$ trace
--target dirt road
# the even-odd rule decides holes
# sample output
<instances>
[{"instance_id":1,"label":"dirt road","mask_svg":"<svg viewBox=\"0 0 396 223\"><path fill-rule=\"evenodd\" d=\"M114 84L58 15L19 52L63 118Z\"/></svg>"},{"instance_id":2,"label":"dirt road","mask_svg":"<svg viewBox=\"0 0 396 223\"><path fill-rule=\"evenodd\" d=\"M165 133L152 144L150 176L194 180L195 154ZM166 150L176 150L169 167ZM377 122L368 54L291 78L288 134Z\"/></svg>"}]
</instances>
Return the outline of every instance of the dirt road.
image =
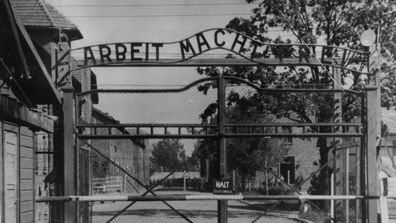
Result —
<instances>
[{"instance_id":1,"label":"dirt road","mask_svg":"<svg viewBox=\"0 0 396 223\"><path fill-rule=\"evenodd\" d=\"M137 202L128 209L113 221L119 223L152 223L150 222L159 223L184 223L189 221L186 220L162 202ZM298 222L292 219L298 216L295 212L273 212L265 213L260 207L250 205L236 201L229 201L228 206L228 223L240 223L251 222L256 219L255 223L262 223L266 222L273 223L291 223ZM217 201L173 201L168 203L188 218L195 223L202 223L217 222ZM103 223L107 221L132 202L116 202L114 203L95 203L93 207L93 223Z\"/></svg>"}]
</instances>

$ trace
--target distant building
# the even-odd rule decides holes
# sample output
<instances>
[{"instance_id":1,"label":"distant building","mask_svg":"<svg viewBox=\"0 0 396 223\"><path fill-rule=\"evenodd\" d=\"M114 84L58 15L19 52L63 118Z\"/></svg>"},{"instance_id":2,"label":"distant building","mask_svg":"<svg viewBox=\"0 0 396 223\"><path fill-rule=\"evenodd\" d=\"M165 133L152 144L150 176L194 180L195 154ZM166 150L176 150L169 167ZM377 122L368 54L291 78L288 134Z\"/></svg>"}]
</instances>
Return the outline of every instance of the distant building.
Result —
<instances>
[{"instance_id":1,"label":"distant building","mask_svg":"<svg viewBox=\"0 0 396 223\"><path fill-rule=\"evenodd\" d=\"M395 160L396 152L396 112L395 107L388 108L390 109L385 108L381 108L381 116L382 122L386 127L382 130L384 135L381 142L381 146L379 152L379 161L380 169L386 176L391 177L396 177L396 158Z\"/></svg>"},{"instance_id":2,"label":"distant building","mask_svg":"<svg viewBox=\"0 0 396 223\"><path fill-rule=\"evenodd\" d=\"M149 181L148 173L150 164L149 159L149 155L148 140L122 139L99 139L97 140L92 140L92 146L114 162L145 185L148 185ZM93 152L93 179L120 176L128 182L123 182L122 192L130 193L133 192L138 192L143 188L135 180L130 178L124 172L114 165L109 162L103 157ZM92 123L99 124L119 124L119 121L116 120L108 114L103 112L96 108L92 108ZM133 132L121 127L117 129L113 128L111 134L134 134ZM109 133L107 128L97 129L96 135L110 134Z\"/></svg>"},{"instance_id":3,"label":"distant building","mask_svg":"<svg viewBox=\"0 0 396 223\"><path fill-rule=\"evenodd\" d=\"M252 188L264 188L266 181L271 179L272 183L281 180L285 183L292 185L299 186L299 188L302 192L306 193L311 186L310 179L301 185L299 185L301 181L309 178L315 171L319 169L319 158L320 160L319 148L317 144L318 138L299 138L297 137L293 138L281 138L282 145L286 148L287 152L283 158L283 161L279 163L279 165L275 167L266 175L265 171L257 171L256 176L253 183ZM298 133L302 132L302 128L296 127L291 129L288 127L278 127L277 133ZM274 120L275 123L291 123L290 119L285 118L281 119ZM267 176L270 179L266 179Z\"/></svg>"},{"instance_id":4,"label":"distant building","mask_svg":"<svg viewBox=\"0 0 396 223\"><path fill-rule=\"evenodd\" d=\"M238 169L227 169L230 178L235 177L236 189L239 190L262 190L266 185L266 180L271 184L282 181L289 184L294 185L301 183L301 181L310 177L312 173L319 169L319 161L320 157L319 148L317 144L317 138L274 138L273 140L277 140L279 145L284 148L285 152L282 162L275 166L270 166L271 170L266 173L263 166L263 170L258 170L253 176L245 176L244 180ZM215 171L216 165L208 160L213 160L213 157L208 159L203 158L200 160L201 176L202 177L209 181L215 177ZM261 115L257 115L258 119L270 121L272 123L291 123L292 121L286 118L278 119L274 116L269 115L265 116ZM279 126L276 132L283 133L297 133L302 132L302 128L296 127L292 128ZM306 193L311 186L310 179L298 187L302 191ZM201 146L212 147L215 145L206 145L202 144ZM275 128L270 130L275 133ZM227 148L231 143L227 142Z\"/></svg>"}]
</instances>

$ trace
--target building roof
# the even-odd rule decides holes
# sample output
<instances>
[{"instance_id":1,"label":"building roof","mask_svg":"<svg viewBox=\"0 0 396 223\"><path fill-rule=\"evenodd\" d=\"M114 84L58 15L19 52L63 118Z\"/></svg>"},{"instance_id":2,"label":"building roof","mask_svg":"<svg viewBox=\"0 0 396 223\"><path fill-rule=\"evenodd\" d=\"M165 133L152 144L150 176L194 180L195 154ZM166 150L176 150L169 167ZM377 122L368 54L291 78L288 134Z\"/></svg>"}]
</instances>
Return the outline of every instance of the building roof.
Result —
<instances>
[{"instance_id":1,"label":"building roof","mask_svg":"<svg viewBox=\"0 0 396 223\"><path fill-rule=\"evenodd\" d=\"M200 178L200 172L174 172L174 173L170 175L167 179L180 179L184 178L184 175L187 178ZM170 172L154 172L150 178L151 181L157 180L161 180L165 178L166 176L170 174Z\"/></svg>"},{"instance_id":2,"label":"building roof","mask_svg":"<svg viewBox=\"0 0 396 223\"><path fill-rule=\"evenodd\" d=\"M92 116L97 119L100 118L99 120L105 123L102 124L120 124L120 121L111 116L109 113L102 111L99 109L93 106L92 109ZM137 131L133 129L128 129L124 127L117 127L117 128L122 134L129 135L136 135ZM144 140L136 139L131 139L135 145L139 146L143 148L146 148L145 142ZM139 134L145 134L145 132L141 130L139 130Z\"/></svg>"},{"instance_id":3,"label":"building roof","mask_svg":"<svg viewBox=\"0 0 396 223\"><path fill-rule=\"evenodd\" d=\"M74 24L64 16L52 6L44 0L11 0L12 5L14 10L16 14L20 19L23 24L26 28L50 28L61 29L74 35L74 38L81 39L82 35L75 24Z\"/></svg>"},{"instance_id":4,"label":"building roof","mask_svg":"<svg viewBox=\"0 0 396 223\"><path fill-rule=\"evenodd\" d=\"M381 108L381 116L382 122L386 125L387 125L389 133L392 134L396 134L396 108L394 107L392 107L388 109L386 108Z\"/></svg>"}]
</instances>

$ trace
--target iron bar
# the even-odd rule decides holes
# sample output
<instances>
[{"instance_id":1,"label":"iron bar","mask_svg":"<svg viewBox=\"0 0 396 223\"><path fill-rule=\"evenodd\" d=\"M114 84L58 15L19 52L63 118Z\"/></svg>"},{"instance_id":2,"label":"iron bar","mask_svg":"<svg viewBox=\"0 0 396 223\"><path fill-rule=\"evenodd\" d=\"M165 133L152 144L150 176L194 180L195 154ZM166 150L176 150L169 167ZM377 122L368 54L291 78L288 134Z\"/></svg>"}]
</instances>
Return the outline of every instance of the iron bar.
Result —
<instances>
[{"instance_id":1,"label":"iron bar","mask_svg":"<svg viewBox=\"0 0 396 223\"><path fill-rule=\"evenodd\" d=\"M214 81L218 78L202 78L187 85L183 87L179 88L175 88L157 89L98 89L82 92L77 94L77 96L81 96L98 93L176 93L185 91L200 83L210 81Z\"/></svg>"},{"instance_id":2,"label":"iron bar","mask_svg":"<svg viewBox=\"0 0 396 223\"><path fill-rule=\"evenodd\" d=\"M154 192L153 192L151 188L145 185L139 180L133 176L127 171L109 158L102 153L94 147L88 143L85 143L85 144L100 155L118 168L144 188L146 189L146 192L144 194L139 196L143 196L147 194L147 193L151 193L152 195L156 196L158 195ZM167 202L164 199L162 202L179 215L184 219L188 221L189 222L191 222L191 220L189 220L187 216L180 212ZM108 222L110 222L118 216L128 208L124 209L116 215L111 218ZM174 172L170 172L164 179L163 177L163 180L169 177ZM159 183L162 181L158 182ZM131 205L128 207L129 208Z\"/></svg>"},{"instance_id":3,"label":"iron bar","mask_svg":"<svg viewBox=\"0 0 396 223\"><path fill-rule=\"evenodd\" d=\"M132 202L122 209L117 213L110 218L107 222L110 222L116 218L123 213L137 202L138 201L134 201ZM155 184L151 186L141 195L139 196L145 196L157 186L170 176L175 172L172 172L170 173L158 182Z\"/></svg>"},{"instance_id":4,"label":"iron bar","mask_svg":"<svg viewBox=\"0 0 396 223\"><path fill-rule=\"evenodd\" d=\"M353 133L347 132L335 132L335 127L339 126L348 127L354 127L359 131L363 125L358 123L281 123L273 123L269 124L223 124L224 130L222 133L217 131L213 131L213 129L217 129L217 125L193 124L116 124L112 125L98 124L86 124L78 125L77 128L92 128L95 130L98 128L133 128L137 129L146 128L150 128L150 134L95 134L86 134L80 133L79 136L83 138L99 139L112 138L208 138L222 136L227 138L238 137L318 137L322 136L333 137L359 137L363 135L363 132L357 132ZM293 127L301 127L305 129L309 127L320 127L323 126L331 126L331 132L325 133L320 133L308 131L306 130L301 133L294 133L290 132L286 133L277 133L278 127L289 127L290 130ZM166 128L178 128L178 132L174 133L168 132ZM154 134L154 129L163 128L163 133ZM275 132L264 132L270 128L275 129ZM182 133L181 128L185 128L189 133ZM254 129L260 128L261 132L252 131L252 127ZM243 127L248 128L248 131L242 132ZM202 131L198 132L194 129L201 129ZM212 132L208 130L212 128ZM348 128L341 128L345 130ZM192 129L193 131L188 131Z\"/></svg>"},{"instance_id":5,"label":"iron bar","mask_svg":"<svg viewBox=\"0 0 396 223\"><path fill-rule=\"evenodd\" d=\"M229 58L225 61L224 58L192 58L188 60L184 60L168 58L164 58L157 61L158 60L153 59L145 61L140 62L134 61L118 62L101 64L91 65L81 65L76 68L71 70L70 72L90 67L182 67L217 66L266 66L264 65L273 66L298 66L321 67L324 65L320 59L314 58L309 58L305 60L300 62L298 58L256 58L252 60L245 58ZM325 66L339 68L346 71L357 72L362 74L366 74L368 73L340 65L332 64L325 64ZM221 49L219 48L213 48L212 50Z\"/></svg>"},{"instance_id":6,"label":"iron bar","mask_svg":"<svg viewBox=\"0 0 396 223\"><path fill-rule=\"evenodd\" d=\"M159 196L152 192L152 191L156 186L160 184L166 179L174 173L176 171L172 171L166 176L158 182L152 186L148 188L146 188L146 192L139 196L143 197L147 195L148 193L152 193L155 196ZM115 219L116 218L137 202L137 199L129 204L121 210L115 215L111 218L105 223L108 223ZM188 217L183 214L176 209L167 202L166 201L162 201L162 202L178 214L183 218L189 222L192 223L192 221L188 219Z\"/></svg>"},{"instance_id":7,"label":"iron bar","mask_svg":"<svg viewBox=\"0 0 396 223\"><path fill-rule=\"evenodd\" d=\"M227 159L226 142L226 138L224 137L225 131L225 107L226 107L225 103L226 99L225 84L225 80L223 75L220 75L217 82L218 86L217 92L218 100L218 112L217 116L218 116L217 120L218 128L218 136L217 140L218 146L218 157L219 163L218 176L217 180L223 180L227 178ZM228 223L228 204L226 200L218 200L217 205L218 205L217 209L218 215L218 223Z\"/></svg>"},{"instance_id":8,"label":"iron bar","mask_svg":"<svg viewBox=\"0 0 396 223\"><path fill-rule=\"evenodd\" d=\"M212 80L212 78L204 78L194 82L184 87L180 88L153 89L97 89L89 91L82 92L76 95L81 96L90 94L101 93L142 93L140 94L147 93L176 93L185 91L199 83ZM343 93L360 94L363 92L346 89L332 89L334 88L329 89L307 88L261 88L253 84L245 83L255 89L261 92L278 93L283 93L281 92L288 93L292 92L299 93L311 93L315 92L324 93L333 93L338 92ZM239 78L228 78L226 79L234 79L244 83L247 82Z\"/></svg>"},{"instance_id":9,"label":"iron bar","mask_svg":"<svg viewBox=\"0 0 396 223\"><path fill-rule=\"evenodd\" d=\"M309 133L251 133L253 134L244 133L246 134L240 133L235 134L231 133L226 133L222 135L225 138L235 138L248 137L252 138L257 137L283 138L291 138L295 137L299 138L322 137L338 137L342 138L355 137L360 137L364 134L360 133L314 133ZM116 134L112 135L106 135L84 134L77 134L82 139L136 139L173 138L197 139L202 138L216 138L220 135L217 133L212 134L180 134L182 135L174 134L158 134L148 135L150 134L144 135L120 135Z\"/></svg>"},{"instance_id":10,"label":"iron bar","mask_svg":"<svg viewBox=\"0 0 396 223\"><path fill-rule=\"evenodd\" d=\"M218 125L210 124L198 124L176 123L165 123L161 124L149 123L126 123L124 124L80 124L76 127L87 127L85 128L93 127L102 128L109 127L113 127L136 128L147 128L152 127L156 128L165 127L170 127L177 128L175 127L188 128L193 128L191 127L200 128L214 128ZM339 122L341 123L278 123L256 124L224 124L225 127L250 127L248 126L257 127L304 127L308 127L312 126L317 127L322 126L326 127L327 126L349 126L360 127L364 124L358 123L345 123Z\"/></svg>"},{"instance_id":11,"label":"iron bar","mask_svg":"<svg viewBox=\"0 0 396 223\"><path fill-rule=\"evenodd\" d=\"M113 202L120 201L139 201L143 202L164 201L173 201L194 200L198 201L203 200L345 200L368 199L378 199L379 197L375 196L367 197L360 195L244 195L240 194L232 195L208 194L169 194L167 195L151 195L143 196L139 195L135 196L127 195L116 195L94 196L82 196L38 197L36 198L36 202L40 203L47 202L67 202L71 201L76 202L104 202L109 201ZM389 199L396 199L396 195L391 197L386 197Z\"/></svg>"}]
</instances>

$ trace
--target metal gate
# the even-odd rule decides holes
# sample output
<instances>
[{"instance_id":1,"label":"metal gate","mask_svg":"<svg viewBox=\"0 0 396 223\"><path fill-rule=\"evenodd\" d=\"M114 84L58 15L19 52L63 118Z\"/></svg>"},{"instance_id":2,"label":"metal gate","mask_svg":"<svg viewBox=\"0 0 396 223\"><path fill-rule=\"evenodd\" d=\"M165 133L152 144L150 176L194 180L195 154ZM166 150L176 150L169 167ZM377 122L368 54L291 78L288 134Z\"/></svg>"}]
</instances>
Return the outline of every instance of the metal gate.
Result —
<instances>
[{"instance_id":1,"label":"metal gate","mask_svg":"<svg viewBox=\"0 0 396 223\"><path fill-rule=\"evenodd\" d=\"M361 142L363 126L361 122L347 123L297 123L263 114L258 111L251 111L251 114L243 114L231 105L226 105L225 99L230 97L236 91L247 97L259 96L271 98L275 94L277 98L287 94L304 94L308 99L314 95L325 95L330 98L334 97L334 92L341 93L343 98L352 97L362 106L362 92L328 89L266 89L260 88L244 80L226 76L222 77L202 79L178 89L102 90L79 93L75 101L80 102L96 93L99 98L99 103L90 108L90 103L78 103L77 125L80 150L80 172L90 172L90 180L83 179L83 174L78 174L80 178L80 191L90 192L83 195L108 196L102 199L118 200L117 196L143 196L162 194L154 191L160 184L164 191L167 183L171 184L169 177L173 176L172 172L183 172L181 168L172 170L154 182L149 180L149 165L154 142L170 140L196 139L194 145L205 149L208 157L199 157L217 163L218 167L211 168L218 173L207 173L207 178L194 179L201 184L191 192L208 191L214 179L232 179L236 192L257 192L253 194L281 195L277 198L271 197L265 199L279 199L279 202L249 203L239 201L230 205L235 209L255 209L267 210L264 204L271 205L271 209L279 210L298 211L300 202L281 203L283 196L300 195L301 186L311 181L320 168L309 168L310 164L304 164L309 172L297 177L293 176L295 165L294 163L288 174L285 159L288 154L296 154L292 139L294 137L306 144L318 137L342 137L346 143L336 145L334 150L335 156L338 156L346 150L355 157L347 159L360 164ZM254 186L251 178L237 179L231 175L236 171L225 171L227 153L231 159L249 152L244 143L263 147L255 151L260 158L270 157L275 159L267 162L272 164L265 166L264 160L248 160L254 157L248 154L242 158L249 162L256 162L267 175L267 184L274 184L261 189L271 191L264 193ZM129 217L135 213L132 207L136 201L111 203L99 201L85 205L81 205L82 209L90 207L93 222L109 222L116 218ZM355 195L348 199L354 199L362 192L355 190L360 187L361 170L357 164L351 168L343 167L351 171L350 190L342 194L333 193L333 195ZM161 201L183 219L189 222L195 222L191 211L179 210L166 201ZM224 86L206 94L201 94L199 86ZM172 199L179 199L181 188L179 183L179 191L165 195ZM333 170L336 158L330 158L327 165L321 167ZM166 106L178 108L179 113L169 115ZM139 109L139 100L153 105L149 108ZM205 120L199 119L206 110L213 109L212 113ZM218 214L233 216L231 209L222 214L221 209ZM227 201L220 201L220 209L224 205L227 210ZM308 161L297 156L299 164ZM358 216L353 214L349 222L357 220ZM349 206L356 207L358 203L354 200ZM311 148L311 152L301 150L306 156L313 152ZM340 171L335 176L342 176L346 172ZM315 208L319 207L313 202L307 202ZM318 132L322 128L327 128L327 132ZM251 222L256 218L249 217ZM350 213L356 213L354 208ZM160 195L158 200L163 200Z\"/></svg>"},{"instance_id":2,"label":"metal gate","mask_svg":"<svg viewBox=\"0 0 396 223\"><path fill-rule=\"evenodd\" d=\"M176 43L131 43L131 61L126 61L126 44L103 45L82 48L84 60L79 69L95 66L157 66L161 67L178 66L206 67L249 66L273 67L280 66L298 66L319 67L328 71L333 85L314 85L290 86L257 84L231 75L223 75L199 79L181 88L163 89L99 89L78 93L74 99L77 145L76 180L77 192L67 197L67 201L77 202L76 211L79 222L111 222L115 220L130 219L135 215L144 220L147 215L155 213L162 223L169 216L172 221L200 222L202 218L217 218L218 222L243 221L259 222L264 215L272 215L271 210L276 210L280 217L293 219L298 213L308 219L330 219L349 222L365 222L374 217L376 186L371 187L377 178L371 169L373 157L373 136L376 120L366 118L374 113L368 109L376 99L376 88L364 87L358 90L341 89L339 85L341 74L345 72L367 75L369 68L368 53L336 47L292 44L276 45L260 43L240 33L225 29L210 29ZM181 166L173 165L150 180L154 147L158 147L161 143L169 148L189 146L200 163L200 175L189 178ZM295 103L312 106L311 99L317 97L327 98L331 116L327 122L301 122L291 114L286 118L266 113L271 103L283 103L294 96L306 99ZM354 104L360 115L351 122L343 122L341 108L345 99ZM159 48L174 44L180 45L181 58L160 59ZM194 58L214 49L229 50L238 57L224 58ZM155 47L156 59L150 59L148 52L143 60L134 58L134 47ZM235 96L248 98L255 97L262 106L247 104L239 108L231 99ZM330 190L322 192L306 185L324 182L316 178L325 172ZM142 203L153 202L161 203L171 211L155 212L155 205L137 210L131 209ZM260 46L270 48L273 52L270 57L256 58L252 56ZM319 160L317 144L328 145L326 164ZM284 58L275 51L292 47L298 55ZM221 186L224 182L232 185L225 194L216 193L217 184ZM219 39L227 35L234 35L232 44L226 44L227 39ZM251 41L251 55L247 56L246 41ZM215 47L204 36L213 34ZM255 171L240 170L250 165L255 166ZM198 49L190 44L196 38ZM91 99L95 97L99 98L97 105ZM359 64L360 69L356 69L350 64ZM285 210L296 215L283 215ZM117 52L112 61L110 52ZM179 160L185 155L177 153ZM207 217L200 216L205 212L209 213Z\"/></svg>"}]
</instances>

